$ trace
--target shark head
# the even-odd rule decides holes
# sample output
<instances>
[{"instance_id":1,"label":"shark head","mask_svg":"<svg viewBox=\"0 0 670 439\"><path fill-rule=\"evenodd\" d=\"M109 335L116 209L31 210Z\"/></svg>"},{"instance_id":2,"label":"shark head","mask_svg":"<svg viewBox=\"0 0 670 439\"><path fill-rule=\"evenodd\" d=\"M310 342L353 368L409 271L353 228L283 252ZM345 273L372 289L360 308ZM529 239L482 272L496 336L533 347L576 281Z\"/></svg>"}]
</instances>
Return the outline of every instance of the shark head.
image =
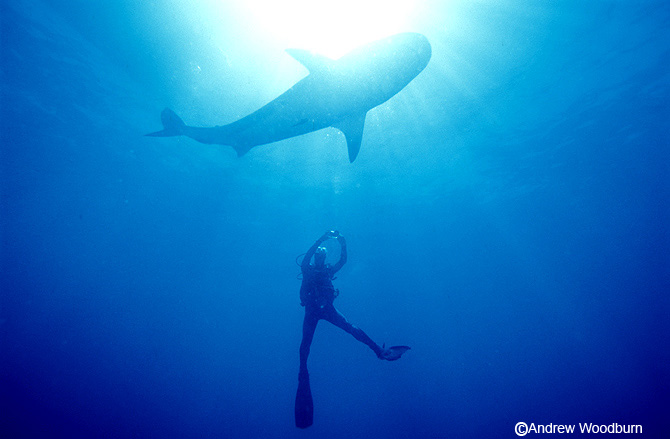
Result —
<instances>
[{"instance_id":1,"label":"shark head","mask_svg":"<svg viewBox=\"0 0 670 439\"><path fill-rule=\"evenodd\" d=\"M369 102L374 101L376 105L382 103L401 90L427 66L432 53L430 44L425 36L417 33L401 33L365 45L340 58L337 62L339 72L343 77L352 78L358 83L362 93Z\"/></svg>"},{"instance_id":2,"label":"shark head","mask_svg":"<svg viewBox=\"0 0 670 439\"><path fill-rule=\"evenodd\" d=\"M424 35L417 33L403 33L392 36L380 41L380 43L387 44L393 51L393 55L399 64L403 65L403 69L407 70L408 74L413 74L412 78L417 75L427 66L432 54L431 46L428 40Z\"/></svg>"},{"instance_id":3,"label":"shark head","mask_svg":"<svg viewBox=\"0 0 670 439\"><path fill-rule=\"evenodd\" d=\"M429 61L432 53L430 44L424 35L416 33L400 33L365 45L345 55L342 59L347 64L355 64L374 73L382 73L394 67L400 68L400 70L413 78L425 68Z\"/></svg>"}]
</instances>

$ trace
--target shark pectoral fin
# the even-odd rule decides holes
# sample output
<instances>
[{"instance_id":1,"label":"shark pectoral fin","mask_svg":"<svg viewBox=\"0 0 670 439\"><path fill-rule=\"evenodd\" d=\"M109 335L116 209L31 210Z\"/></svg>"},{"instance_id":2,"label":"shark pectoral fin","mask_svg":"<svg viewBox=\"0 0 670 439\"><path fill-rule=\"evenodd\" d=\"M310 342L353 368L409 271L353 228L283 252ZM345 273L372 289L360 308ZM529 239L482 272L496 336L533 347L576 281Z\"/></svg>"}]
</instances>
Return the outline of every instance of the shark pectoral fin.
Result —
<instances>
[{"instance_id":1,"label":"shark pectoral fin","mask_svg":"<svg viewBox=\"0 0 670 439\"><path fill-rule=\"evenodd\" d=\"M335 61L325 56L301 49L286 49L286 52L308 69L310 73L327 72L331 67L334 62Z\"/></svg>"},{"instance_id":2,"label":"shark pectoral fin","mask_svg":"<svg viewBox=\"0 0 670 439\"><path fill-rule=\"evenodd\" d=\"M349 159L351 164L356 158L360 149L365 121L366 113L346 119L340 122L336 125L333 126L341 131L342 131L346 138L347 142Z\"/></svg>"}]
</instances>

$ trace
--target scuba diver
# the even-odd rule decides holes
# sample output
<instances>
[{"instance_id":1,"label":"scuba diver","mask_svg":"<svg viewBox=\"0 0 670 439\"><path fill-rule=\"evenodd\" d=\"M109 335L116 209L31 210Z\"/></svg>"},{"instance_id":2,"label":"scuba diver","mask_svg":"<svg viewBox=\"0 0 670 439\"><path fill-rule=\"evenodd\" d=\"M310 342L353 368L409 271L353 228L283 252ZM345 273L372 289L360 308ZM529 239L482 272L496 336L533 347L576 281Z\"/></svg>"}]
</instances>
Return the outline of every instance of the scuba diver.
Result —
<instances>
[{"instance_id":1,"label":"scuba diver","mask_svg":"<svg viewBox=\"0 0 670 439\"><path fill-rule=\"evenodd\" d=\"M299 382L295 407L296 426L300 428L306 428L313 424L313 405L309 381L309 374L307 368L307 361L313 337L318 321L322 319L327 321L351 334L359 341L371 348L381 360L396 361L411 347L405 346L395 346L386 348L375 343L364 331L348 322L344 316L334 307L333 302L339 293L332 284L335 275L347 261L346 239L336 231L329 231L319 238L310 248L305 255L301 264L302 280L300 291L300 301L305 310L302 341L300 347L300 359ZM339 261L334 265L326 264L327 249L320 245L325 241L332 238L337 240L341 248ZM313 256L315 263L309 264Z\"/></svg>"}]
</instances>

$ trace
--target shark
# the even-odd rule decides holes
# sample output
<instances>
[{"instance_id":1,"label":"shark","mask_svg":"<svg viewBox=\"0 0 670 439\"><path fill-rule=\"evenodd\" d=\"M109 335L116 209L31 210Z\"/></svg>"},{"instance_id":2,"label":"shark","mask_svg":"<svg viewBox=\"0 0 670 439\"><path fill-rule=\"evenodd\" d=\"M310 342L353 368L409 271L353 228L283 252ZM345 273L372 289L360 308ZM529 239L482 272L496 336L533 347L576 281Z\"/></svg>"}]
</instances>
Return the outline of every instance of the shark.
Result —
<instances>
[{"instance_id":1,"label":"shark","mask_svg":"<svg viewBox=\"0 0 670 439\"><path fill-rule=\"evenodd\" d=\"M349 160L352 164L360 150L367 112L384 103L401 91L427 66L432 54L430 43L424 35L417 33L400 33L364 45L335 60L311 51L299 49L286 49L287 53L307 68L310 73L279 96L256 111L234 122L223 126L205 127L187 126L175 112L166 107L161 114L162 130L146 135L157 137L186 136L204 144L219 144L233 147L239 158L254 147L280 141L330 127L340 130L346 138Z\"/></svg>"}]
</instances>

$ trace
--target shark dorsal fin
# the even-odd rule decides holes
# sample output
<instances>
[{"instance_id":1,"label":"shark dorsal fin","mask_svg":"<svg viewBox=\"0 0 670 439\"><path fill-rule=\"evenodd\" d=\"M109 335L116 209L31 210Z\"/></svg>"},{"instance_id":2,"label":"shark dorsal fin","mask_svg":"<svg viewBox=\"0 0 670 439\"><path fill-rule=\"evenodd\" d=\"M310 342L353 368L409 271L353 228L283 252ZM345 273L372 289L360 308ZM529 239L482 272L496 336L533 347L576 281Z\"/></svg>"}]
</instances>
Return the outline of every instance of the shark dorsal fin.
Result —
<instances>
[{"instance_id":1,"label":"shark dorsal fin","mask_svg":"<svg viewBox=\"0 0 670 439\"><path fill-rule=\"evenodd\" d=\"M337 123L334 127L342 131L346 138L347 142L349 159L351 164L356 158L360 149L362 139L366 113L361 114L363 115L356 115Z\"/></svg>"},{"instance_id":2,"label":"shark dorsal fin","mask_svg":"<svg viewBox=\"0 0 670 439\"><path fill-rule=\"evenodd\" d=\"M316 53L301 49L286 49L286 52L308 69L312 73L326 72L330 70L334 60L323 55L317 54Z\"/></svg>"}]
</instances>

